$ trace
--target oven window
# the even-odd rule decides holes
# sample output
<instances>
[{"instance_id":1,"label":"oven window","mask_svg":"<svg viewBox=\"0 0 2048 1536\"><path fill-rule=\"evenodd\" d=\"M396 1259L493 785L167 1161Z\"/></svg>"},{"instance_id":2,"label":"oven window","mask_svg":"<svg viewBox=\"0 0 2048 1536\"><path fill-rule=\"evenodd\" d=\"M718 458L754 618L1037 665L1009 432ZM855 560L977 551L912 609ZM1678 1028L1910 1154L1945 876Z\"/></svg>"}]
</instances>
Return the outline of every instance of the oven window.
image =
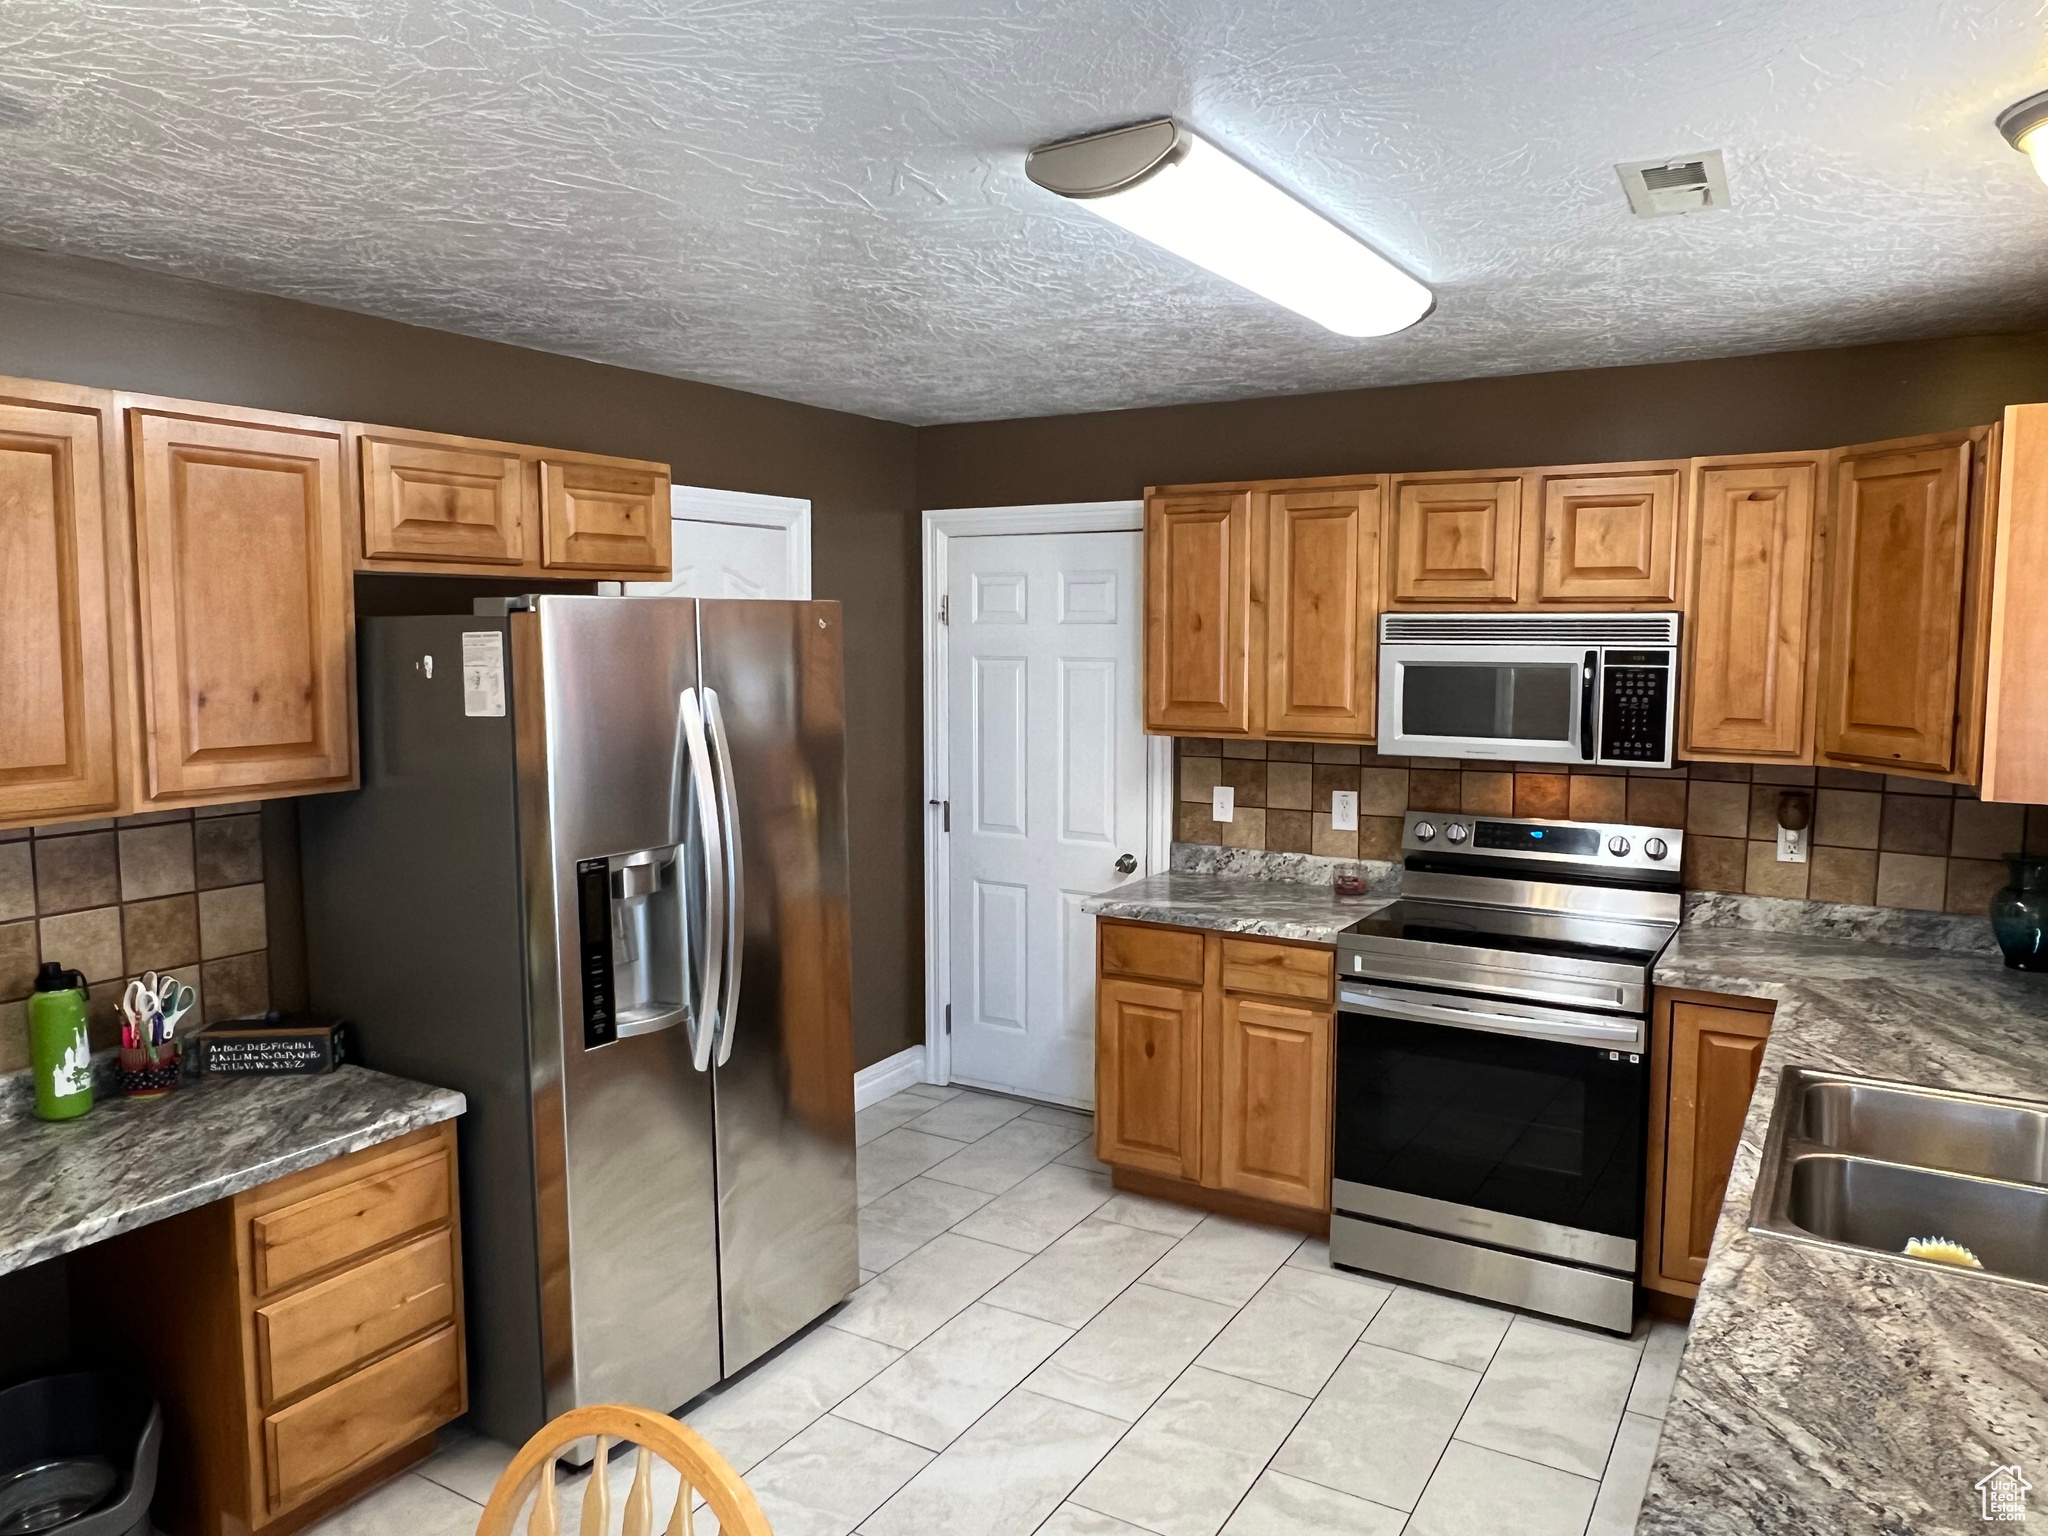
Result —
<instances>
[{"instance_id":1,"label":"oven window","mask_svg":"<svg viewBox=\"0 0 2048 1536\"><path fill-rule=\"evenodd\" d=\"M1348 1012L1340 1012L1334 1167L1338 1179L1633 1240L1639 1235L1646 1067L1602 1050Z\"/></svg>"},{"instance_id":2,"label":"oven window","mask_svg":"<svg viewBox=\"0 0 2048 1536\"><path fill-rule=\"evenodd\" d=\"M1570 663L1480 664L1404 663L1401 700L1403 735L1564 742L1572 740L1572 708L1579 681L1579 665Z\"/></svg>"}]
</instances>

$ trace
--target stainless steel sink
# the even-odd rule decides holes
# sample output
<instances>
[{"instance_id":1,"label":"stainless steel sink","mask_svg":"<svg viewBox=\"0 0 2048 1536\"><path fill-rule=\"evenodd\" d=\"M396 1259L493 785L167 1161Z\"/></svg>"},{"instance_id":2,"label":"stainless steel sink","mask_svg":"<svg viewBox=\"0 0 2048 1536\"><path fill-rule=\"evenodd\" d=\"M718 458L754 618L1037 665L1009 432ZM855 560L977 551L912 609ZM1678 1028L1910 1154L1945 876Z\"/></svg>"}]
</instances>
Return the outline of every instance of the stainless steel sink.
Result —
<instances>
[{"instance_id":1,"label":"stainless steel sink","mask_svg":"<svg viewBox=\"0 0 2048 1536\"><path fill-rule=\"evenodd\" d=\"M1852 1077L1790 1066L1783 1071L1752 1207L1750 1229L1760 1235L1890 1257L1902 1264L2048 1289L2048 1105ZM1985 1267L1978 1271L1906 1257L1903 1246L1913 1238L1947 1238L1972 1250Z\"/></svg>"},{"instance_id":2,"label":"stainless steel sink","mask_svg":"<svg viewBox=\"0 0 2048 1536\"><path fill-rule=\"evenodd\" d=\"M2048 1105L1992 1099L1938 1090L1907 1088L1876 1082L1834 1078L1806 1082L1801 1100L1802 1139L1833 1149L1916 1166L2040 1184L2048 1183Z\"/></svg>"}]
</instances>

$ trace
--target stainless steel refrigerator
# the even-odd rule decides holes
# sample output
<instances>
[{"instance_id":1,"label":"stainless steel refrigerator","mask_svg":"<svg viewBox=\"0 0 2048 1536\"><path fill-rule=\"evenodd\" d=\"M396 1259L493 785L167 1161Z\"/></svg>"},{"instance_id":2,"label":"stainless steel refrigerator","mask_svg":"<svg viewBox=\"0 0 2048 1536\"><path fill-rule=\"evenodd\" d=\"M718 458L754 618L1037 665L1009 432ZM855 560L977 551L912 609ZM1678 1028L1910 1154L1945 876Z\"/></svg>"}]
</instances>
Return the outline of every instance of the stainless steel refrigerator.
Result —
<instances>
[{"instance_id":1,"label":"stainless steel refrigerator","mask_svg":"<svg viewBox=\"0 0 2048 1536\"><path fill-rule=\"evenodd\" d=\"M362 790L300 804L310 1000L356 1022L364 1064L462 1090L470 1107L458 1124L473 1420L483 1432L515 1444L565 1408L602 1401L672 1410L759 1358L841 1301L857 1284L841 624L838 604L543 595L498 616L368 618L359 627Z\"/></svg>"}]
</instances>

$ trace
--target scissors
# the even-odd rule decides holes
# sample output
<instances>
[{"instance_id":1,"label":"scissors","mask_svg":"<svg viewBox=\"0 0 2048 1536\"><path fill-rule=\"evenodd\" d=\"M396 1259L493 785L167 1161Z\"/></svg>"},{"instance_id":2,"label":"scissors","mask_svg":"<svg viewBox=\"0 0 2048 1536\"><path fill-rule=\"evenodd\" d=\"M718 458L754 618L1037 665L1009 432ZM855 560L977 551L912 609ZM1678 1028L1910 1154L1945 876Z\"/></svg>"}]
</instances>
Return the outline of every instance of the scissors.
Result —
<instances>
[{"instance_id":1,"label":"scissors","mask_svg":"<svg viewBox=\"0 0 2048 1536\"><path fill-rule=\"evenodd\" d=\"M196 1000L196 991L170 974L150 972L131 982L123 995L123 1003L135 1024L136 1031L152 1045L172 1038L178 1021L190 1010Z\"/></svg>"}]
</instances>

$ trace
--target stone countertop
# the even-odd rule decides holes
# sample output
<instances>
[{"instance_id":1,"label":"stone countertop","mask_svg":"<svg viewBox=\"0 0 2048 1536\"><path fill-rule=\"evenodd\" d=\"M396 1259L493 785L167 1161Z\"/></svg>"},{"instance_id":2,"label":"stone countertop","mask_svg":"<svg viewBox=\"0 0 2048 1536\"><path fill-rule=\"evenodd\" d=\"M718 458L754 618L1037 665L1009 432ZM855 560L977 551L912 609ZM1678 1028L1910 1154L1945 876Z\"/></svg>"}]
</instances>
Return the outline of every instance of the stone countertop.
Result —
<instances>
[{"instance_id":1,"label":"stone countertop","mask_svg":"<svg viewBox=\"0 0 2048 1536\"><path fill-rule=\"evenodd\" d=\"M1339 930L1388 904L1391 895L1381 892L1353 898L1338 898L1329 884L1309 884L1235 874L1172 872L1147 877L1085 899L1081 909L1090 915L1330 944Z\"/></svg>"},{"instance_id":2,"label":"stone countertop","mask_svg":"<svg viewBox=\"0 0 2048 1536\"><path fill-rule=\"evenodd\" d=\"M329 1074L197 1078L161 1100L101 1099L84 1118L50 1124L30 1117L19 1084L0 1092L0 1275L458 1116L466 1107L462 1094L347 1065Z\"/></svg>"},{"instance_id":3,"label":"stone countertop","mask_svg":"<svg viewBox=\"0 0 2048 1536\"><path fill-rule=\"evenodd\" d=\"M1639 1530L1652 1536L1861 1532L1898 1536L1985 1530L1973 1484L1997 1467L2017 1464L2038 1488L2048 1482L2048 1292L1755 1236L1746 1230L1781 1068L1801 1065L1952 1089L2048 1099L2048 975L2007 971L1995 957L1688 923L1657 965L1658 985L1776 999L1777 1008L1666 1421Z\"/></svg>"}]
</instances>

